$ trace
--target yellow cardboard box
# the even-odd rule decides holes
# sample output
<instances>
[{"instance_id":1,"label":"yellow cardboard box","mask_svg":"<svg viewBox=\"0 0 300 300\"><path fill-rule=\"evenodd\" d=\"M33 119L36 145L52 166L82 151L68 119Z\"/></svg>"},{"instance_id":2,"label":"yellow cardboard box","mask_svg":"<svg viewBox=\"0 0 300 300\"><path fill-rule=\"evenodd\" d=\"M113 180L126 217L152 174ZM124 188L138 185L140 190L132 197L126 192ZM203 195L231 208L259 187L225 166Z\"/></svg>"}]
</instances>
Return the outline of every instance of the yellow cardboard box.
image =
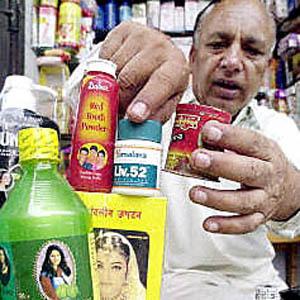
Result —
<instances>
[{"instance_id":1,"label":"yellow cardboard box","mask_svg":"<svg viewBox=\"0 0 300 300\"><path fill-rule=\"evenodd\" d=\"M94 234L91 239L91 249L97 249L91 252L93 264L92 268L94 285L94 299L100 299L99 294L104 299L149 300L159 300L162 274L165 226L167 202L167 198L141 197L110 194L77 192L82 200L90 211L92 216L92 223ZM111 254L115 248L119 249L118 254ZM98 274L101 273L100 279Z\"/></svg>"}]
</instances>

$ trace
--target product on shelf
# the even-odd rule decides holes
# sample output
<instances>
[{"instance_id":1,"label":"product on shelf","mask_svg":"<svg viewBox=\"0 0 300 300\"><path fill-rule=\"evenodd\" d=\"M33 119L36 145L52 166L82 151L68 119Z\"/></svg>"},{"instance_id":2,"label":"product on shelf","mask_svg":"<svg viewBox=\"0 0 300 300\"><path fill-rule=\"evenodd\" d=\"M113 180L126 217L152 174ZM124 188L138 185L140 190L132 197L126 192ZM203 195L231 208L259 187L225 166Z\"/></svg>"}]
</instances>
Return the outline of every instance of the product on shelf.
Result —
<instances>
[{"instance_id":1,"label":"product on shelf","mask_svg":"<svg viewBox=\"0 0 300 300\"><path fill-rule=\"evenodd\" d=\"M59 7L58 6L58 0L40 0L40 5L47 6L51 6L55 8Z\"/></svg>"},{"instance_id":2,"label":"product on shelf","mask_svg":"<svg viewBox=\"0 0 300 300\"><path fill-rule=\"evenodd\" d=\"M88 61L86 73L81 83L80 98L77 111L76 122L73 134L72 143L72 150L68 179L75 190L99 192L110 192L112 188L113 161L116 127L118 112L118 85L116 81L116 65L107 60Z\"/></svg>"},{"instance_id":3,"label":"product on shelf","mask_svg":"<svg viewBox=\"0 0 300 300\"><path fill-rule=\"evenodd\" d=\"M160 1L158 0L148 0L147 3L147 26L153 28L159 29L160 27Z\"/></svg>"},{"instance_id":4,"label":"product on shelf","mask_svg":"<svg viewBox=\"0 0 300 300\"><path fill-rule=\"evenodd\" d=\"M290 109L288 105L287 97L286 92L284 89L276 89L274 97L273 106L276 111L281 112L289 115Z\"/></svg>"},{"instance_id":5,"label":"product on shelf","mask_svg":"<svg viewBox=\"0 0 300 300\"><path fill-rule=\"evenodd\" d=\"M118 23L118 13L117 0L108 0L104 2L104 26L106 31L108 31L114 28Z\"/></svg>"},{"instance_id":6,"label":"product on shelf","mask_svg":"<svg viewBox=\"0 0 300 300\"><path fill-rule=\"evenodd\" d=\"M52 120L44 115L51 116L56 95L53 90L42 86L34 85L31 79L24 76L14 75L7 77L2 91L0 95L1 106L0 115L0 207L6 199L6 193L13 188L15 180L19 178L20 172L18 164L19 157L18 144L18 133L20 129L28 127L48 127L53 128L59 132L58 126Z\"/></svg>"},{"instance_id":7,"label":"product on shelf","mask_svg":"<svg viewBox=\"0 0 300 300\"><path fill-rule=\"evenodd\" d=\"M39 33L38 44L40 48L53 48L55 45L56 23L57 23L57 10L55 7L47 6L40 6L39 9Z\"/></svg>"},{"instance_id":8,"label":"product on shelf","mask_svg":"<svg viewBox=\"0 0 300 300\"><path fill-rule=\"evenodd\" d=\"M174 0L163 0L161 1L160 16L160 30L162 31L171 32L174 30L174 26L175 8L175 4Z\"/></svg>"},{"instance_id":9,"label":"product on shelf","mask_svg":"<svg viewBox=\"0 0 300 300\"><path fill-rule=\"evenodd\" d=\"M81 8L79 4L81 0L63 0L59 8L58 31L58 46L64 48L71 50L73 52L77 52L80 46L81 20Z\"/></svg>"},{"instance_id":10,"label":"product on shelf","mask_svg":"<svg viewBox=\"0 0 300 300\"><path fill-rule=\"evenodd\" d=\"M131 20L132 16L131 0L122 0L119 6L119 21L120 23L124 21Z\"/></svg>"},{"instance_id":11,"label":"product on shelf","mask_svg":"<svg viewBox=\"0 0 300 300\"><path fill-rule=\"evenodd\" d=\"M185 30L187 31L191 31L194 29L194 25L196 20L197 15L199 11L199 4L197 0L185 0L184 8L185 10Z\"/></svg>"},{"instance_id":12,"label":"product on shelf","mask_svg":"<svg viewBox=\"0 0 300 300\"><path fill-rule=\"evenodd\" d=\"M89 248L90 217L88 211L79 198L71 189L67 182L57 171L58 158L58 138L55 130L46 128L28 128L20 131L19 136L20 161L23 171L22 177L11 192L8 200L0 212L0 248L5 254L10 267L6 282L0 281L0 293L1 299L18 299L22 296L26 299L92 299L93 293L90 264L90 260L92 248Z\"/></svg>"},{"instance_id":13,"label":"product on shelf","mask_svg":"<svg viewBox=\"0 0 300 300\"><path fill-rule=\"evenodd\" d=\"M132 21L140 23L144 25L147 25L147 18L146 1L142 0L133 0L132 5Z\"/></svg>"},{"instance_id":14,"label":"product on shelf","mask_svg":"<svg viewBox=\"0 0 300 300\"><path fill-rule=\"evenodd\" d=\"M65 99L65 95L63 87L65 83L68 79L70 75L69 69L67 65L63 61L60 57L56 57L45 56L38 58L39 72L39 81L41 85L47 86L53 89L57 92L57 97L53 109L53 119L59 127L61 134L70 134L70 117L71 111L70 106L66 103Z\"/></svg>"},{"instance_id":15,"label":"product on shelf","mask_svg":"<svg viewBox=\"0 0 300 300\"><path fill-rule=\"evenodd\" d=\"M33 5L31 11L31 18L32 22L31 27L31 45L33 49L34 49L38 48L39 44L38 42L39 32L38 33L39 25L38 10L39 10L38 6Z\"/></svg>"},{"instance_id":16,"label":"product on shelf","mask_svg":"<svg viewBox=\"0 0 300 300\"><path fill-rule=\"evenodd\" d=\"M184 15L184 7L182 6L177 6L175 2L174 22L174 30L172 31L179 32L184 32L185 28Z\"/></svg>"}]
</instances>

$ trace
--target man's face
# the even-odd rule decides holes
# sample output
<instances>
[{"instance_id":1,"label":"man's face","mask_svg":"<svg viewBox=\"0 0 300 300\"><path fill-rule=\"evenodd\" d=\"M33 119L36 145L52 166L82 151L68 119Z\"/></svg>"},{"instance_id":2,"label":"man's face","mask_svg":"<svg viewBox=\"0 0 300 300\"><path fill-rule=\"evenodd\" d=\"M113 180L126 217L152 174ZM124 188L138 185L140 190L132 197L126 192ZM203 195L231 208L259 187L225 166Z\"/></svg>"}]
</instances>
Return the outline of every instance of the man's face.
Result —
<instances>
[{"instance_id":1,"label":"man's face","mask_svg":"<svg viewBox=\"0 0 300 300\"><path fill-rule=\"evenodd\" d=\"M201 33L198 33L198 39L192 49L190 55L190 60L193 77L193 91L196 97L201 104L211 105L229 112L234 116L248 103L255 94L260 86L265 71L268 65L270 49L272 44L272 32L270 28L270 23L266 21L266 16L258 5L253 5L253 1L238 3L238 1L227 2L219 5L220 9L215 8L202 22Z\"/></svg>"}]
</instances>

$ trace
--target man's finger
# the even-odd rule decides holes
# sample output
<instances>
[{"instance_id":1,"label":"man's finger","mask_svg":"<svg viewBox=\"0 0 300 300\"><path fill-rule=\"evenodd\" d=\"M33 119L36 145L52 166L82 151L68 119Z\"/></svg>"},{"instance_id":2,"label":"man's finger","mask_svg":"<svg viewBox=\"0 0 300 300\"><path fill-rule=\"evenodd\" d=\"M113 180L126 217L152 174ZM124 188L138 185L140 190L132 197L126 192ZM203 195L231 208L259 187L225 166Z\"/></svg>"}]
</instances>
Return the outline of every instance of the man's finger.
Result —
<instances>
[{"instance_id":1,"label":"man's finger","mask_svg":"<svg viewBox=\"0 0 300 300\"><path fill-rule=\"evenodd\" d=\"M155 111L152 114L149 118L150 119L152 119L160 121L162 123L164 123L169 120L171 116L176 109L177 104L180 102L181 98L182 98L183 92L181 92L170 98L169 98L167 102L166 102ZM133 118L132 116L131 119Z\"/></svg>"},{"instance_id":2,"label":"man's finger","mask_svg":"<svg viewBox=\"0 0 300 300\"><path fill-rule=\"evenodd\" d=\"M258 211L264 211L268 209L264 207L265 205L267 196L264 190L260 189L242 190L230 191L232 190L216 190L203 187L193 187L190 191L190 198L193 202L212 208L219 210L242 214L251 214Z\"/></svg>"},{"instance_id":3,"label":"man's finger","mask_svg":"<svg viewBox=\"0 0 300 300\"><path fill-rule=\"evenodd\" d=\"M242 234L251 232L256 230L259 225L263 224L266 220L264 215L259 212L247 215L229 216L213 216L206 219L203 224L204 229L210 232L228 234Z\"/></svg>"},{"instance_id":4,"label":"man's finger","mask_svg":"<svg viewBox=\"0 0 300 300\"><path fill-rule=\"evenodd\" d=\"M220 123L216 121L209 121L203 126L202 133L202 138L204 142L211 144L217 145L221 147L235 152L268 161L271 161L274 156L274 151L278 148L275 142L252 130Z\"/></svg>"},{"instance_id":5,"label":"man's finger","mask_svg":"<svg viewBox=\"0 0 300 300\"><path fill-rule=\"evenodd\" d=\"M103 42L99 53L99 57L105 59L110 59L113 55L123 44L127 38L128 37L129 29L129 22L122 22L121 24L114 28L114 30L110 31Z\"/></svg>"},{"instance_id":6,"label":"man's finger","mask_svg":"<svg viewBox=\"0 0 300 300\"><path fill-rule=\"evenodd\" d=\"M140 51L140 44L138 43L132 43L130 40L130 36L127 41L111 56L110 60L116 64L117 66L117 73L119 74L127 63Z\"/></svg>"},{"instance_id":7,"label":"man's finger","mask_svg":"<svg viewBox=\"0 0 300 300\"><path fill-rule=\"evenodd\" d=\"M201 171L209 174L209 175L226 178L233 181L239 182L245 185L253 187L260 187L262 188L268 185L273 172L273 166L270 162L230 152L221 152L204 149L198 149L191 154L190 164L193 169L198 170L201 174Z\"/></svg>"},{"instance_id":8,"label":"man's finger","mask_svg":"<svg viewBox=\"0 0 300 300\"><path fill-rule=\"evenodd\" d=\"M168 61L163 64L154 72L145 85L139 92L136 96L133 101L128 108L127 111L128 116L133 120L140 122L144 121L148 116L152 114L156 111L166 102L173 96L181 92L183 92L187 85L188 81L188 77L189 69L187 65L182 68L178 68L176 61ZM140 109L141 107L141 102L144 107L144 111Z\"/></svg>"},{"instance_id":9,"label":"man's finger","mask_svg":"<svg viewBox=\"0 0 300 300\"><path fill-rule=\"evenodd\" d=\"M119 73L118 80L120 87L119 93L120 101L120 113L124 114L129 105L133 100L141 89L146 83L155 71L160 65L161 57L161 53L156 51L152 51L148 49L141 52L136 55L129 61L126 64ZM140 104L145 106L145 110L136 111L136 115L143 121L150 116L152 112L152 108L151 103L148 107L146 102L140 101ZM129 113L128 117L133 121L136 121Z\"/></svg>"}]
</instances>

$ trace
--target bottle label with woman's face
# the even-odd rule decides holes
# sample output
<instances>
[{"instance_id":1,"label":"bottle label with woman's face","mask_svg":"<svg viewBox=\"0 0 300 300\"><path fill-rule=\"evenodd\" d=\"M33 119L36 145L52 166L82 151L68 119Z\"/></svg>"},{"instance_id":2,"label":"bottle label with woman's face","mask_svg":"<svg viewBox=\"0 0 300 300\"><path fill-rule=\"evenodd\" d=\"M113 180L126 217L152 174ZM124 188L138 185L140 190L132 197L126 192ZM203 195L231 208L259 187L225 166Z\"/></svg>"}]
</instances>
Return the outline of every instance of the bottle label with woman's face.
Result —
<instances>
[{"instance_id":1,"label":"bottle label with woman's face","mask_svg":"<svg viewBox=\"0 0 300 300\"><path fill-rule=\"evenodd\" d=\"M76 236L45 240L24 241L2 244L0 242L0 268L2 265L2 273L0 273L0 299L33 299L64 300L79 299L86 300L93 299L93 291L90 266L90 260L93 256L88 241L89 237L84 235L82 236ZM4 268L6 263L7 269Z\"/></svg>"}]
</instances>

